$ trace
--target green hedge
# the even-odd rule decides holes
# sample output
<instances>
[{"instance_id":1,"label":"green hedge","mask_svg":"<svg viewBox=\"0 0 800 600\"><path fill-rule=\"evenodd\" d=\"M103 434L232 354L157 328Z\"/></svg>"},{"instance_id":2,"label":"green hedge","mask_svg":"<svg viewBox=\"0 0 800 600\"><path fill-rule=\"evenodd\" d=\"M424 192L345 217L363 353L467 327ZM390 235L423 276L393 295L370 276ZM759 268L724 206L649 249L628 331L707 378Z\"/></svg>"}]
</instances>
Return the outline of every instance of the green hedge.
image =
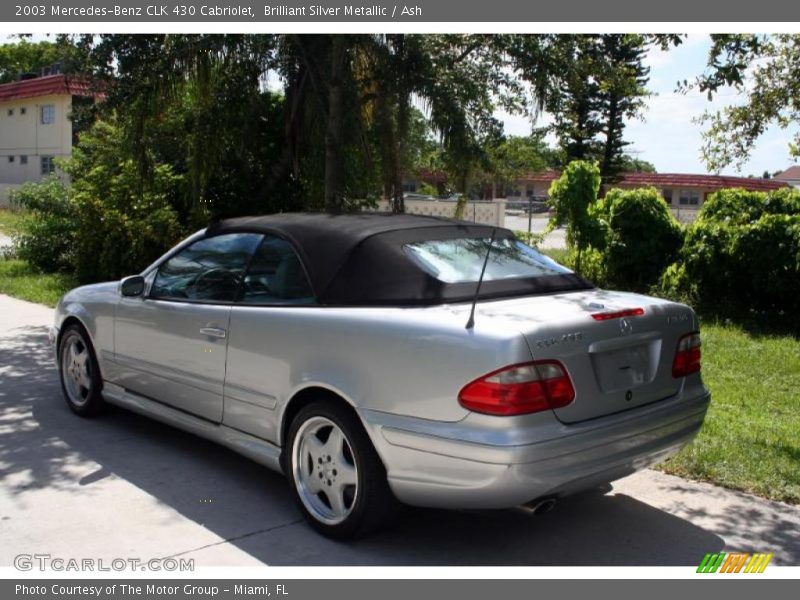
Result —
<instances>
[{"instance_id":1,"label":"green hedge","mask_svg":"<svg viewBox=\"0 0 800 600\"><path fill-rule=\"evenodd\" d=\"M796 313L800 308L800 192L787 189L768 193L750 192L739 189L723 190L711 195L700 210L696 221L688 227L685 241L678 261L665 272L659 289L665 293L680 295L709 312L738 314L755 312Z\"/></svg>"},{"instance_id":2,"label":"green hedge","mask_svg":"<svg viewBox=\"0 0 800 600\"><path fill-rule=\"evenodd\" d=\"M581 266L581 274L603 287L646 292L657 282L667 266L676 260L683 240L683 232L681 226L672 216L667 205L655 188L639 188L630 190L613 189L589 208L589 217L593 225L587 228L590 247L584 254Z\"/></svg>"}]
</instances>

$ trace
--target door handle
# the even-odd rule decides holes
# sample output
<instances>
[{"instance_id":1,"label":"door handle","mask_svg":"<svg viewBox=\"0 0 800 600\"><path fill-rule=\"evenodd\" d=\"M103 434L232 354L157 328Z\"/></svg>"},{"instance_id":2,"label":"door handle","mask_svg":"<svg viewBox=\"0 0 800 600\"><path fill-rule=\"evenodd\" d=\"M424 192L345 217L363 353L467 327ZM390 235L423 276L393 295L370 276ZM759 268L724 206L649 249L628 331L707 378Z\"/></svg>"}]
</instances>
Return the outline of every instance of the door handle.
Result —
<instances>
[{"instance_id":1,"label":"door handle","mask_svg":"<svg viewBox=\"0 0 800 600\"><path fill-rule=\"evenodd\" d=\"M214 327L205 327L200 329L200 333L206 336L211 337L223 339L225 338L227 333L225 329Z\"/></svg>"}]
</instances>

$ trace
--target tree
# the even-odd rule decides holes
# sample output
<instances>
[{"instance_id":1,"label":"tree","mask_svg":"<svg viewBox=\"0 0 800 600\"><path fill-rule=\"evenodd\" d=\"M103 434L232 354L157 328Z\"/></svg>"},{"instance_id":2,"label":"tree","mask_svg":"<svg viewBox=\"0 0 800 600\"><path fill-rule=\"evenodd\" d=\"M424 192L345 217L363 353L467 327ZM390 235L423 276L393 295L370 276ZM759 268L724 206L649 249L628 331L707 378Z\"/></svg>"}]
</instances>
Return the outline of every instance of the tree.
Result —
<instances>
[{"instance_id":1,"label":"tree","mask_svg":"<svg viewBox=\"0 0 800 600\"><path fill-rule=\"evenodd\" d=\"M647 88L649 68L643 64L646 52L645 39L640 35L627 34L625 35L604 35L600 36L601 54L599 82L600 90L600 110L602 122L602 135L603 147L600 167L603 183L608 184L617 182L626 166L625 148L630 144L623 139L626 120L638 117L644 106L644 98L648 95Z\"/></svg>"},{"instance_id":2,"label":"tree","mask_svg":"<svg viewBox=\"0 0 800 600\"><path fill-rule=\"evenodd\" d=\"M114 34L80 39L89 49L95 80L104 84L106 99L98 109L100 118L116 122L124 142L119 149L135 163L143 190L153 182L155 166L168 163L186 183L175 203L182 220L200 227L211 219L250 213L297 209L305 201L300 178L291 178L292 150L284 152L286 112L298 120L299 108L265 87L266 74L276 67L278 37L269 35L139 35ZM323 139L320 132L313 140ZM319 152L323 144L315 143Z\"/></svg>"},{"instance_id":3,"label":"tree","mask_svg":"<svg viewBox=\"0 0 800 600\"><path fill-rule=\"evenodd\" d=\"M28 73L40 74L43 68L59 64L64 73L72 73L81 72L85 67L85 55L80 48L72 43L67 35L60 35L55 37L55 41L46 40L31 42L23 37L17 43L8 43L0 45L0 84L15 81L21 74Z\"/></svg>"},{"instance_id":4,"label":"tree","mask_svg":"<svg viewBox=\"0 0 800 600\"><path fill-rule=\"evenodd\" d=\"M771 124L784 129L797 126L800 121L800 34L761 35L745 34L712 35L712 46L709 52L709 69L691 84L684 82L683 89L695 88L707 93L709 100L724 87L732 86L744 101L712 113L708 112L699 120L707 125L702 151L708 169L715 172L732 165L739 170L748 159L755 143ZM793 136L788 148L790 156L797 158L800 154L800 129Z\"/></svg>"},{"instance_id":5,"label":"tree","mask_svg":"<svg viewBox=\"0 0 800 600\"><path fill-rule=\"evenodd\" d=\"M571 35L564 37L559 45L561 47L560 58L563 64L563 73L558 79L556 90L546 101L545 106L554 119L553 129L565 154L567 162L574 160L595 159L600 155L601 147L597 138L603 132L601 87L598 72L602 59L597 36Z\"/></svg>"},{"instance_id":6,"label":"tree","mask_svg":"<svg viewBox=\"0 0 800 600\"><path fill-rule=\"evenodd\" d=\"M626 154L622 158L622 164L621 166L622 172L647 173L656 173L657 171L655 165L647 161L630 156Z\"/></svg>"},{"instance_id":7,"label":"tree","mask_svg":"<svg viewBox=\"0 0 800 600\"><path fill-rule=\"evenodd\" d=\"M605 34L601 35L570 35L521 37L522 41L511 45L510 53L521 77L528 83L534 96L534 114L543 108L554 117L552 128L556 135L566 163L572 160L594 160L599 161L604 182L613 183L626 166L624 132L626 121L640 116L647 94L648 70L644 63L645 51L653 45L666 49L681 42L682 37L673 35L634 35Z\"/></svg>"},{"instance_id":8,"label":"tree","mask_svg":"<svg viewBox=\"0 0 800 600\"><path fill-rule=\"evenodd\" d=\"M566 224L568 245L576 252L575 269L580 274L582 253L592 243L597 222L590 216L590 206L596 202L601 182L600 171L597 164L584 161L572 161L566 168L560 177L552 183L549 192L549 202L555 210L547 230Z\"/></svg>"},{"instance_id":9,"label":"tree","mask_svg":"<svg viewBox=\"0 0 800 600\"><path fill-rule=\"evenodd\" d=\"M487 169L480 177L483 185L494 187L498 184L505 186L511 183L528 173L533 173L560 167L560 160L557 151L550 148L544 139L544 131L538 130L528 136L512 136L504 137L488 145L486 151L488 164Z\"/></svg>"},{"instance_id":10,"label":"tree","mask_svg":"<svg viewBox=\"0 0 800 600\"><path fill-rule=\"evenodd\" d=\"M625 167L625 149L629 143L624 140L625 121L639 116L643 108L649 69L643 64L648 42L644 36L629 34L605 34L601 35L567 35L557 44L562 67L556 92L544 102L547 109L554 117L554 129L567 160L598 160L603 183L614 183Z\"/></svg>"}]
</instances>

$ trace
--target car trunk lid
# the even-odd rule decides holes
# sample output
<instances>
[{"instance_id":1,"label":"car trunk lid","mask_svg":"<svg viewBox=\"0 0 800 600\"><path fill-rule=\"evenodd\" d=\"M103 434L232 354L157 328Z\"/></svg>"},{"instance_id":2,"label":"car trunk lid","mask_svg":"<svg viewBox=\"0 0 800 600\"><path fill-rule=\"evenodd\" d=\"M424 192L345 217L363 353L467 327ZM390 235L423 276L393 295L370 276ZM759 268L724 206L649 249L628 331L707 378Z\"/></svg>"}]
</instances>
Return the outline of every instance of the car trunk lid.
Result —
<instances>
[{"instance_id":1,"label":"car trunk lid","mask_svg":"<svg viewBox=\"0 0 800 600\"><path fill-rule=\"evenodd\" d=\"M517 323L526 339L535 360L551 359L560 361L569 373L575 389L575 399L571 404L553 411L563 423L574 423L630 409L674 396L680 390L681 380L672 377L672 363L680 336L695 328L693 312L687 306L636 294L592 290L546 296L536 296L483 304L479 308L479 316L512 319Z\"/></svg>"}]
</instances>

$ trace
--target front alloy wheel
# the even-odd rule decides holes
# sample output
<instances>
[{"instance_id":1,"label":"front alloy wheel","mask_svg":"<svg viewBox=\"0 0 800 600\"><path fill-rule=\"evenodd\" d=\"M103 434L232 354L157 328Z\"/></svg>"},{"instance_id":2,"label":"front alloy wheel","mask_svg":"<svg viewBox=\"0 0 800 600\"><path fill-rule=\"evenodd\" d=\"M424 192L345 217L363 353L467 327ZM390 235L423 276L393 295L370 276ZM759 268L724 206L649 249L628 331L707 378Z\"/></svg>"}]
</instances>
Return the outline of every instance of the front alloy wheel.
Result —
<instances>
[{"instance_id":1,"label":"front alloy wheel","mask_svg":"<svg viewBox=\"0 0 800 600\"><path fill-rule=\"evenodd\" d=\"M100 392L101 382L99 375L99 370L94 352L84 331L77 325L70 325L65 330L61 338L59 346L59 370L62 389L68 405L74 412L82 416L90 416L95 414L103 407L103 400Z\"/></svg>"}]
</instances>

